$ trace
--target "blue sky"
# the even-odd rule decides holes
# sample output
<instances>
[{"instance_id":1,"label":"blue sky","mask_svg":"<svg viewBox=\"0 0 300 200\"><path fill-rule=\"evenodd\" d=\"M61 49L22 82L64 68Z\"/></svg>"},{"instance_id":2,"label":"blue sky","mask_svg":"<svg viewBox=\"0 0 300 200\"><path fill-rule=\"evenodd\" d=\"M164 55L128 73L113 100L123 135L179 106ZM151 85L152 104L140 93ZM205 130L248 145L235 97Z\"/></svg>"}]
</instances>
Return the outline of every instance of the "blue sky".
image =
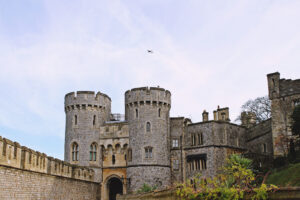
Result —
<instances>
[{"instance_id":1,"label":"blue sky","mask_svg":"<svg viewBox=\"0 0 300 200\"><path fill-rule=\"evenodd\" d=\"M65 122L63 103L65 94L72 91L83 90L101 91L112 97L112 112L117 113L124 113L124 92L130 88L144 86L160 86L172 91L172 103L171 116L189 116L194 122L201 121L201 114L204 109L210 112L210 119L212 119L212 112L218 105L230 107L230 115L232 122L237 117L241 105L246 101L267 94L266 74L279 71L282 77L295 79L300 77L300 1L296 0L283 1L279 0L218 0L163 0L104 0L0 0L0 135L52 156L63 159ZM154 54L147 54L146 49L153 49Z\"/></svg>"}]
</instances>

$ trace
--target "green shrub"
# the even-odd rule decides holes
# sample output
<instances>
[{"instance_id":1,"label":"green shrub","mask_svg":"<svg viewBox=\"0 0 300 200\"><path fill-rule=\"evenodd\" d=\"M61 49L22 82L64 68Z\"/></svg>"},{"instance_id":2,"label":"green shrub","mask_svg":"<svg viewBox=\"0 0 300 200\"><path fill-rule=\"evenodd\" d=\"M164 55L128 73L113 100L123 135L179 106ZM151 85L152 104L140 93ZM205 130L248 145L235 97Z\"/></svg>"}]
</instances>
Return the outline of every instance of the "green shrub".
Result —
<instances>
[{"instance_id":1,"label":"green shrub","mask_svg":"<svg viewBox=\"0 0 300 200\"><path fill-rule=\"evenodd\" d=\"M151 192L157 189L157 186L156 185L152 186L148 185L149 184L144 183L142 187L136 192L139 193L144 193Z\"/></svg>"}]
</instances>

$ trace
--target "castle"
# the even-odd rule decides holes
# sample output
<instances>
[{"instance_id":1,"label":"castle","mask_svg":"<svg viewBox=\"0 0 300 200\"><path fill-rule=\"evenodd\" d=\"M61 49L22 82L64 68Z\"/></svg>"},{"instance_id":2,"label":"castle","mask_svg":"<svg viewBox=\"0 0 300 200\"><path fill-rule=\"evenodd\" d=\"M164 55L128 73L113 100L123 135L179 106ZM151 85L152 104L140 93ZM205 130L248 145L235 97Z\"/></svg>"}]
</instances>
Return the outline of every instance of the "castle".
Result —
<instances>
[{"instance_id":1,"label":"castle","mask_svg":"<svg viewBox=\"0 0 300 200\"><path fill-rule=\"evenodd\" d=\"M267 164L266 160L285 154L287 147L282 141L282 136L291 136L290 117L294 107L300 103L300 80L290 80L280 79L280 73L267 74L269 97L272 102L271 110L272 118L257 124L251 113L243 113L241 126L230 122L229 113L229 108L217 108L213 113L213 120L209 120L209 113L204 110L202 114L203 118L202 122L193 123L190 119L183 117L170 117L171 101L171 92L159 87L150 87L135 88L125 92L125 117L111 113L111 98L107 95L99 92L81 91L68 93L65 97L66 128L65 133L65 161L60 161L33 151L4 139L0 138L0 165L35 171L39 170L43 173L85 181L83 186L98 194L89 198L93 199L112 200L116 199L116 194L124 194L137 191L144 183L161 189L176 183L192 179L195 174L201 172L204 177L215 176L224 163L226 156L235 153L242 153L254 158L256 163L261 166ZM8 165L9 155L20 153L16 157L16 166ZM33 165L40 157L42 162L36 170ZM9 148L14 149L7 153Z\"/></svg>"}]
</instances>

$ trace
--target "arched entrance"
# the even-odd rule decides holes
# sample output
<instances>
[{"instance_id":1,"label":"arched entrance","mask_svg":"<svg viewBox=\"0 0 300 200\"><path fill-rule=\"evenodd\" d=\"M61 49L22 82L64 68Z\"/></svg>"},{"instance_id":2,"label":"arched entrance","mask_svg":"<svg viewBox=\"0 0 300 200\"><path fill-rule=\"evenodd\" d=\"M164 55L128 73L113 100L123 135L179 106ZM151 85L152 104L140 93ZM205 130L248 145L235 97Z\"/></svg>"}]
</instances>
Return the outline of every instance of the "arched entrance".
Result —
<instances>
[{"instance_id":1,"label":"arched entrance","mask_svg":"<svg viewBox=\"0 0 300 200\"><path fill-rule=\"evenodd\" d=\"M116 200L116 195L119 194L123 194L123 185L120 179L119 179L115 177L114 177L110 179L107 184L109 196L109 200Z\"/></svg>"}]
</instances>

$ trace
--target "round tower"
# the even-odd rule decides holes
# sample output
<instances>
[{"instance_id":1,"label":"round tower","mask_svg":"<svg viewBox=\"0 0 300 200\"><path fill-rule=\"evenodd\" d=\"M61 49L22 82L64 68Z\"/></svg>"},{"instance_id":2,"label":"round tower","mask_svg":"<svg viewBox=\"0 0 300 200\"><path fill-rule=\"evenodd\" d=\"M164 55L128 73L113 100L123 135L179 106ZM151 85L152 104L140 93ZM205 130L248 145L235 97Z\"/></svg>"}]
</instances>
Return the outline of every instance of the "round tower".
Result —
<instances>
[{"instance_id":1,"label":"round tower","mask_svg":"<svg viewBox=\"0 0 300 200\"><path fill-rule=\"evenodd\" d=\"M156 186L159 188L170 185L171 170L170 169L170 152L169 145L170 141L169 114L171 103L171 93L167 90L161 88L147 87L136 88L126 92L125 95L125 118L129 126L129 142L128 157L127 176L130 180L129 191L136 191L145 183L152 186Z\"/></svg>"},{"instance_id":2,"label":"round tower","mask_svg":"<svg viewBox=\"0 0 300 200\"><path fill-rule=\"evenodd\" d=\"M111 112L111 99L105 94L98 92L95 96L95 92L89 91L79 91L76 93L72 92L65 95L65 107L66 119L65 142L65 161L82 166L100 167L102 162L101 161L101 154L99 145L100 135L100 126L104 124L105 121L109 121ZM99 172L95 171L97 176L100 178Z\"/></svg>"}]
</instances>

